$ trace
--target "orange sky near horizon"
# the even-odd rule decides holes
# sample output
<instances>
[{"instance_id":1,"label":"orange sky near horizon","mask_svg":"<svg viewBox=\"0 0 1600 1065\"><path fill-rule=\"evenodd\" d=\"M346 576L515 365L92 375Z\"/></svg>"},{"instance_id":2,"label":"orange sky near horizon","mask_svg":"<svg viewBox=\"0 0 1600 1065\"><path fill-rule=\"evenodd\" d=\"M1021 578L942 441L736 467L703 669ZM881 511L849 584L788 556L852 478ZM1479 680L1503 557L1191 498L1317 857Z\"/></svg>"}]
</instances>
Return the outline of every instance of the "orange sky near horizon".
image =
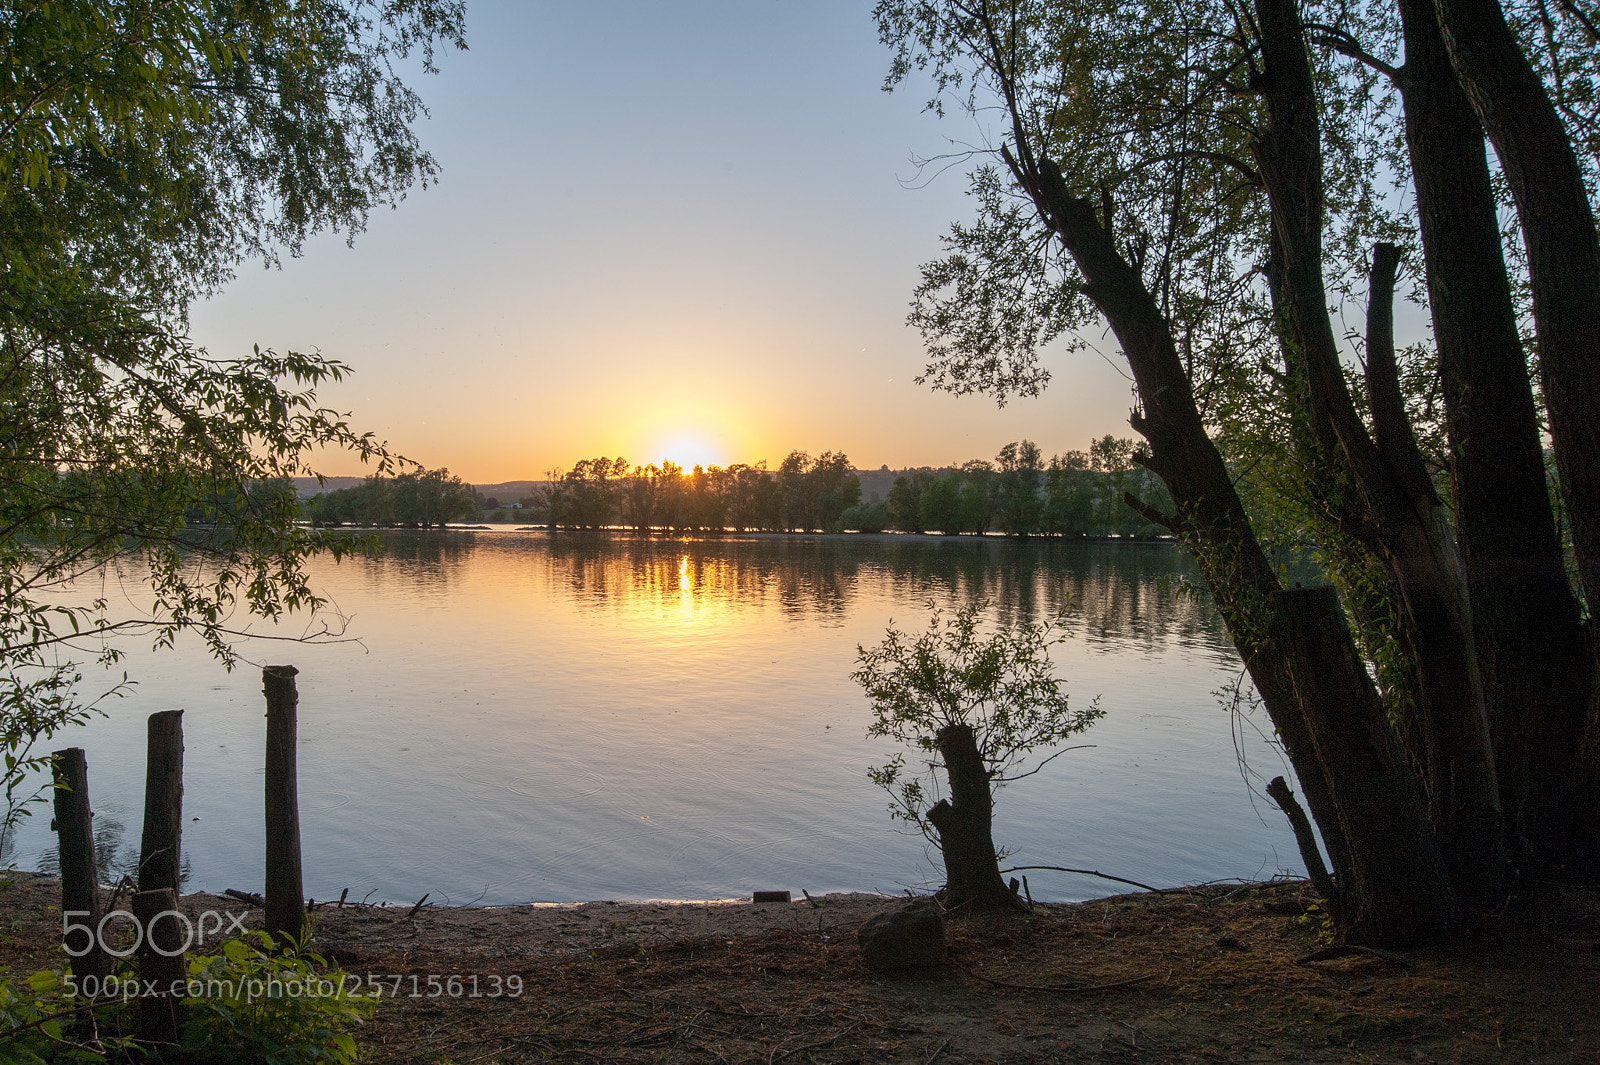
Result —
<instances>
[{"instance_id":1,"label":"orange sky near horizon","mask_svg":"<svg viewBox=\"0 0 1600 1065\"><path fill-rule=\"evenodd\" d=\"M998 408L991 397L953 397L913 383L926 362L921 338L904 324L910 295L950 223L970 216L962 165L941 172L915 164L988 137L972 117L937 118L923 111L927 86L881 91L890 60L859 0L756 5L735 0L614 0L591 6L529 0L473 0L466 29L472 51L441 56L439 76L412 79L432 111L418 135L442 166L439 182L372 216L364 233L319 235L278 270L246 265L222 293L192 311L193 337L217 357L259 346L324 353L355 371L317 397L409 458L480 484L538 478L585 458L620 455L632 462L780 462L791 450L845 452L857 467L941 465L992 456L1009 441L1031 438L1049 455L1109 433L1128 437L1129 385L1113 338L1094 336L1095 350L1046 357L1056 377L1044 396ZM318 469L334 477L367 473L352 456L327 456Z\"/></svg>"}]
</instances>

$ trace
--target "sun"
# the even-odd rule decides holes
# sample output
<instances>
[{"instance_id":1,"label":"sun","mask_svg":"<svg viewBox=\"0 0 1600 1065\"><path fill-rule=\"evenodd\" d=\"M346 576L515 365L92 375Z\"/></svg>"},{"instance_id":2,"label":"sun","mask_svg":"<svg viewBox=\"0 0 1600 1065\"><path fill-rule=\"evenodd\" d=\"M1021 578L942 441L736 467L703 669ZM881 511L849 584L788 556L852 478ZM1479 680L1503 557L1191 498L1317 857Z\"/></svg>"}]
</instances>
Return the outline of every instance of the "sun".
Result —
<instances>
[{"instance_id":1,"label":"sun","mask_svg":"<svg viewBox=\"0 0 1600 1065\"><path fill-rule=\"evenodd\" d=\"M682 432L669 436L658 446L652 449L652 461L676 463L685 470L692 470L696 465L705 467L725 465L729 460L720 447L710 441L705 433Z\"/></svg>"}]
</instances>

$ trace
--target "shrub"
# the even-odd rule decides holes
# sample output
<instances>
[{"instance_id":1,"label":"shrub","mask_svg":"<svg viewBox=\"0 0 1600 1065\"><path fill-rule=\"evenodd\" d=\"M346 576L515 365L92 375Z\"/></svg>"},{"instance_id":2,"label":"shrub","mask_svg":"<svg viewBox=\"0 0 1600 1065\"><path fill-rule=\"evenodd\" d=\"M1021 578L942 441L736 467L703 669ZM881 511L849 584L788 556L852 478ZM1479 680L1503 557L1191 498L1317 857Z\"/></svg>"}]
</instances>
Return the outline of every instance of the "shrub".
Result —
<instances>
[{"instance_id":1,"label":"shrub","mask_svg":"<svg viewBox=\"0 0 1600 1065\"><path fill-rule=\"evenodd\" d=\"M870 649L858 647L858 669L852 674L873 704L869 737L889 737L924 754L924 765L909 771L904 754L868 771L872 781L889 792L891 815L915 825L940 848L945 861L947 903L1004 904L1009 897L1001 882L991 832L994 791L1008 782L1033 774L1069 748L1062 748L1025 769L1029 756L1084 730L1103 713L1095 701L1082 710L1072 710L1050 660L1049 645L1065 640L1060 619L1000 628L985 637L978 629L985 603L976 603L947 616L933 602L929 630L913 638L890 627L882 644ZM943 769L950 797L928 807L929 795L939 790L939 771Z\"/></svg>"}]
</instances>

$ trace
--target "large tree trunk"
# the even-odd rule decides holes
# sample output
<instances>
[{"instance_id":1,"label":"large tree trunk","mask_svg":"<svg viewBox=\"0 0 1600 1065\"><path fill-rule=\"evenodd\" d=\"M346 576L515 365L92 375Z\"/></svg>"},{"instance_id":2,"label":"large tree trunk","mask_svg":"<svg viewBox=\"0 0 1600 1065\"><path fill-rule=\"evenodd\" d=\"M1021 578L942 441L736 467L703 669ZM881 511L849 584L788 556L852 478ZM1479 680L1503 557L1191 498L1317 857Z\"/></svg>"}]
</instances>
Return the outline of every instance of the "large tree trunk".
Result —
<instances>
[{"instance_id":1,"label":"large tree trunk","mask_svg":"<svg viewBox=\"0 0 1600 1065\"><path fill-rule=\"evenodd\" d=\"M1560 766L1579 750L1588 686L1577 604L1569 585L1548 492L1537 413L1504 260L1481 125L1451 67L1430 0L1398 0L1407 56L1400 83L1444 400L1458 538L1466 570L1478 659L1484 682L1503 810L1522 857L1544 867L1559 861L1576 826L1572 821L1573 772Z\"/></svg>"},{"instance_id":2,"label":"large tree trunk","mask_svg":"<svg viewBox=\"0 0 1600 1065\"><path fill-rule=\"evenodd\" d=\"M1438 498L1408 427L1389 420L1381 449L1361 420L1345 382L1322 276L1323 180L1319 108L1303 27L1295 0L1255 0L1263 68L1261 85L1269 119L1255 146L1255 156L1270 201L1276 273L1272 288L1290 369L1306 379L1314 420L1331 432L1359 489L1367 517L1366 528L1399 596L1400 638L1416 665L1420 745L1433 823L1456 888L1468 902L1490 906L1502 899L1509 872L1486 706L1477 661L1465 575L1444 505Z\"/></svg>"},{"instance_id":3,"label":"large tree trunk","mask_svg":"<svg viewBox=\"0 0 1600 1065\"><path fill-rule=\"evenodd\" d=\"M935 741L949 780L950 798L937 803L926 815L937 831L947 875L941 901L945 908L1011 909L1023 906L1002 880L992 834L992 797L990 777L970 725L948 725L938 731Z\"/></svg>"},{"instance_id":4,"label":"large tree trunk","mask_svg":"<svg viewBox=\"0 0 1600 1065\"><path fill-rule=\"evenodd\" d=\"M1329 788L1344 837L1362 841L1340 874L1335 911L1347 941L1366 944L1409 945L1444 942L1457 930L1458 915L1447 887L1443 901L1434 895L1449 878L1425 814L1425 799L1351 638L1332 588L1283 590L1273 596L1274 643L1282 649L1288 675Z\"/></svg>"},{"instance_id":5,"label":"large tree trunk","mask_svg":"<svg viewBox=\"0 0 1600 1065\"><path fill-rule=\"evenodd\" d=\"M1015 175L1079 266L1089 296L1109 322L1133 371L1143 406L1130 422L1150 443L1151 454L1140 460L1164 480L1176 508L1172 515L1146 514L1177 532L1200 562L1229 630L1281 738L1325 841L1340 889L1340 932L1372 944L1442 942L1450 938L1460 913L1421 806L1421 786L1408 763L1393 750L1380 756L1347 754L1352 738L1342 734L1349 721L1381 722L1385 714L1344 625L1323 624L1317 650L1299 651L1293 644L1295 627L1277 619L1277 573L1260 547L1220 453L1206 433L1168 323L1136 270L1120 253L1087 199L1070 194L1054 161L1034 154L1021 127L1016 129L1019 158L1005 153ZM1362 796L1412 795L1385 810ZM1341 702L1328 704L1323 692L1338 692ZM1395 873L1388 862L1406 860L1403 873ZM1396 848L1397 837L1413 841L1409 848ZM1368 729L1359 742L1377 743Z\"/></svg>"},{"instance_id":6,"label":"large tree trunk","mask_svg":"<svg viewBox=\"0 0 1600 1065\"><path fill-rule=\"evenodd\" d=\"M1577 159L1568 134L1495 0L1434 0L1434 9L1453 69L1492 143L1515 200L1526 249L1539 360L1554 452L1570 523L1580 579L1592 615L1600 606L1600 431L1600 268L1600 245Z\"/></svg>"}]
</instances>

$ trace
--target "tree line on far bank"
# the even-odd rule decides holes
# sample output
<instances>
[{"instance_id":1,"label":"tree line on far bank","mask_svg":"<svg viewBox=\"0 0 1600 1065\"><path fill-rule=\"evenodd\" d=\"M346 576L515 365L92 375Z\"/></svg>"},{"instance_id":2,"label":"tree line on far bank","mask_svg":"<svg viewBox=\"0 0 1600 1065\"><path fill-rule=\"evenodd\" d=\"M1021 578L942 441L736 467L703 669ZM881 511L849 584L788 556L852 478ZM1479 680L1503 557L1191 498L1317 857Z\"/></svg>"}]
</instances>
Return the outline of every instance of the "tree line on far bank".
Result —
<instances>
[{"instance_id":1,"label":"tree line on far bank","mask_svg":"<svg viewBox=\"0 0 1600 1065\"><path fill-rule=\"evenodd\" d=\"M976 459L951 467L909 469L896 476L884 499L863 500L861 480L844 453L830 451L816 457L794 450L772 471L763 464L683 468L673 462L636 467L620 457L581 460L568 471L552 471L549 483L512 504L479 493L446 469L421 470L392 477L372 477L354 487L318 494L305 503L308 519L318 525L437 527L453 521L521 522L562 529L624 528L659 533L740 531L982 534L997 532L1015 536L1151 538L1164 532L1124 502L1125 495L1162 499L1162 489L1152 474L1132 462L1133 442L1108 435L1081 449L1046 457L1031 440L1006 444L993 461Z\"/></svg>"},{"instance_id":2,"label":"tree line on far bank","mask_svg":"<svg viewBox=\"0 0 1600 1065\"><path fill-rule=\"evenodd\" d=\"M304 515L316 526L400 526L428 528L475 516L477 508L472 488L444 467L436 470L419 469L392 477L373 476L352 487L318 494L303 503Z\"/></svg>"},{"instance_id":3,"label":"tree line on far bank","mask_svg":"<svg viewBox=\"0 0 1600 1065\"><path fill-rule=\"evenodd\" d=\"M1025 440L1005 445L993 461L975 459L954 467L910 469L896 476L884 499L862 500L861 479L842 452L827 452L815 458L802 451L791 452L774 471L762 464L682 468L675 463L631 467L623 458L582 460L564 473L555 470L544 492L521 501L522 519L554 528L622 527L661 532L721 531L902 532L1074 537L1151 537L1164 532L1125 504L1125 493L1161 498L1158 482L1132 461L1133 442L1106 435L1083 451L1073 450L1047 459L1034 443Z\"/></svg>"}]
</instances>

